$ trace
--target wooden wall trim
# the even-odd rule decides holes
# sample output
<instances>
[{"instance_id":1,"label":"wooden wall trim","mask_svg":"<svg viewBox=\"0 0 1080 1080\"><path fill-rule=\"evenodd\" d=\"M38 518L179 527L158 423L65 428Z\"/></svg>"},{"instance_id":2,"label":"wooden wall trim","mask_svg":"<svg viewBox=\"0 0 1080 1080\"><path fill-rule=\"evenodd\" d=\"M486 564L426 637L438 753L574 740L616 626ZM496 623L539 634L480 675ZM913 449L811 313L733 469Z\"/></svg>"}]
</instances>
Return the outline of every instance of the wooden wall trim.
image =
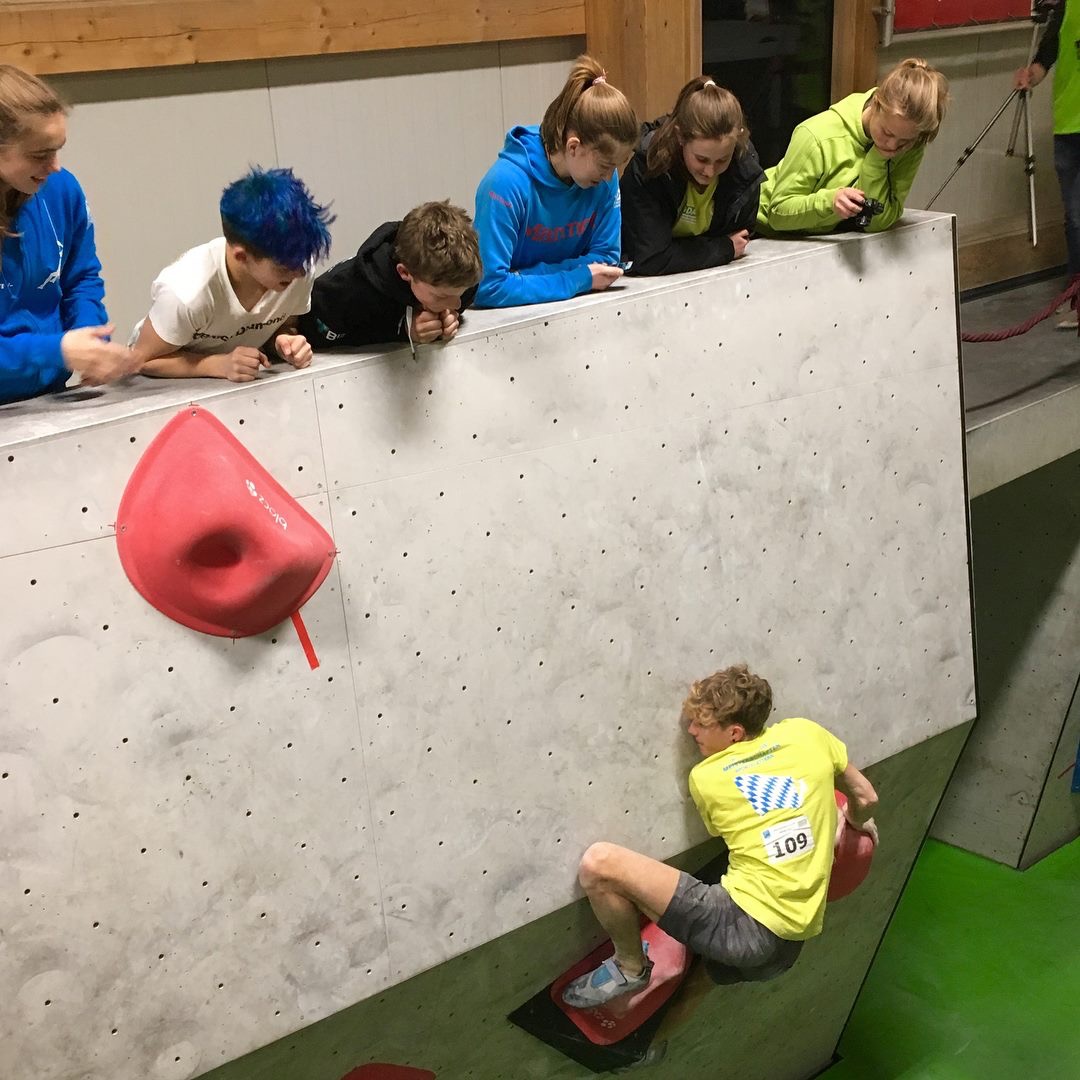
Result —
<instances>
[{"instance_id":1,"label":"wooden wall trim","mask_svg":"<svg viewBox=\"0 0 1080 1080\"><path fill-rule=\"evenodd\" d=\"M879 29L874 10L878 5L876 0L834 0L833 47L831 90L831 99L834 103L849 94L868 89L876 85L878 72L878 51Z\"/></svg>"},{"instance_id":2,"label":"wooden wall trim","mask_svg":"<svg viewBox=\"0 0 1080 1080\"><path fill-rule=\"evenodd\" d=\"M381 50L581 35L585 33L584 0L170 0L0 0L0 60L40 75Z\"/></svg>"},{"instance_id":3,"label":"wooden wall trim","mask_svg":"<svg viewBox=\"0 0 1080 1080\"><path fill-rule=\"evenodd\" d=\"M669 107L666 102L684 81L701 70L700 0L631 0L628 4L611 0L0 0L0 60L40 75L118 70L475 43L586 35L586 6L590 7L590 49L607 44L619 55L601 57L615 69L621 59L630 60L623 75L644 115ZM875 84L877 65L877 25L873 10L876 0L834 0L832 100ZM647 43L632 44L637 33L662 42L649 77L636 58L624 54L654 52ZM679 44L672 41L677 28L686 36Z\"/></svg>"},{"instance_id":4,"label":"wooden wall trim","mask_svg":"<svg viewBox=\"0 0 1080 1080\"><path fill-rule=\"evenodd\" d=\"M585 0L587 50L603 63L614 85L624 92L642 120L650 120L670 111L680 89L691 78L702 73L702 0Z\"/></svg>"},{"instance_id":5,"label":"wooden wall trim","mask_svg":"<svg viewBox=\"0 0 1080 1080\"><path fill-rule=\"evenodd\" d=\"M1033 249L1030 244L1026 223L1019 223L1014 231L965 240L962 230L958 238L958 269L961 289L969 289L1065 265L1067 258L1064 235L1059 218L1039 222L1039 245Z\"/></svg>"}]
</instances>

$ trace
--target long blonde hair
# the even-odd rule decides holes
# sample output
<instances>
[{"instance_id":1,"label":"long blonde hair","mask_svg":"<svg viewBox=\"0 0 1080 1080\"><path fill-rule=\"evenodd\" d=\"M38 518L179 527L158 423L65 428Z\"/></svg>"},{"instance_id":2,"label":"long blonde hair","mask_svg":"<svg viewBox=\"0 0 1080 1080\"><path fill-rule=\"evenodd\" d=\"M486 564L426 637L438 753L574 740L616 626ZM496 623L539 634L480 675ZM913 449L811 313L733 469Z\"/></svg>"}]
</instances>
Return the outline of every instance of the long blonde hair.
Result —
<instances>
[{"instance_id":1,"label":"long blonde hair","mask_svg":"<svg viewBox=\"0 0 1080 1080\"><path fill-rule=\"evenodd\" d=\"M918 145L925 145L935 138L943 120L948 102L948 81L942 73L919 58L907 58L894 67L881 81L869 106L881 113L897 115L916 125L919 132Z\"/></svg>"},{"instance_id":2,"label":"long blonde hair","mask_svg":"<svg viewBox=\"0 0 1080 1080\"><path fill-rule=\"evenodd\" d=\"M607 82L604 68L592 56L582 55L577 58L562 92L548 105L540 127L542 142L548 155L563 151L567 140L572 134L577 136L585 146L598 146L605 152L615 147L635 147L639 136L639 125L635 112L623 93Z\"/></svg>"},{"instance_id":3,"label":"long blonde hair","mask_svg":"<svg viewBox=\"0 0 1080 1080\"><path fill-rule=\"evenodd\" d=\"M0 148L18 141L34 117L49 117L59 112L66 113L68 108L65 102L46 84L36 77L10 65L0 64ZM0 240L11 235L11 223L29 196L11 189L5 190L0 182Z\"/></svg>"}]
</instances>

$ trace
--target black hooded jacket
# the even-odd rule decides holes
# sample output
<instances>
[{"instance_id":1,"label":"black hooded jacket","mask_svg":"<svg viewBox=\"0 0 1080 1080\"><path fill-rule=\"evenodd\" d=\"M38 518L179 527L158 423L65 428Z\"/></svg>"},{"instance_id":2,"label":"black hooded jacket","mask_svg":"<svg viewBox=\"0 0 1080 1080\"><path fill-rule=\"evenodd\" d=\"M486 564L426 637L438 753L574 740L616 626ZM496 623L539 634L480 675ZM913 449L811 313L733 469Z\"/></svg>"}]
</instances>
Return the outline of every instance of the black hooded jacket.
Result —
<instances>
[{"instance_id":1,"label":"black hooded jacket","mask_svg":"<svg viewBox=\"0 0 1080 1080\"><path fill-rule=\"evenodd\" d=\"M709 229L702 236L674 238L672 232L689 180L680 163L669 172L646 179L646 153L656 131L667 118L643 125L639 147L621 178L622 258L634 262L628 274L644 276L673 274L727 264L734 258L734 247L728 236L741 230L754 228L763 173L753 144L734 156L727 170L719 176L713 199L713 215Z\"/></svg>"},{"instance_id":2,"label":"black hooded jacket","mask_svg":"<svg viewBox=\"0 0 1080 1080\"><path fill-rule=\"evenodd\" d=\"M399 276L394 248L400 222L394 221L378 227L362 245L355 256L322 273L313 284L310 312L298 317L298 329L315 348L354 347L408 340L405 318L406 308L421 309L409 284ZM463 293L461 311L470 305L477 290L472 286Z\"/></svg>"}]
</instances>

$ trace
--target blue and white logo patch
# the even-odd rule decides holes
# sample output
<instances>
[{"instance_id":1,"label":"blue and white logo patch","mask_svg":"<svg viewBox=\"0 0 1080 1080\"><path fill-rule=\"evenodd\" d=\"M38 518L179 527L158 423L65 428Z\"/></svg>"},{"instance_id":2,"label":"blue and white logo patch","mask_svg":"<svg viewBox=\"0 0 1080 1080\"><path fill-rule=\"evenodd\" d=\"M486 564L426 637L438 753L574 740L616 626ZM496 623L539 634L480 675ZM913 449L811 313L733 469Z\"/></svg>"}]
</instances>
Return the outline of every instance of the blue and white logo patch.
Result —
<instances>
[{"instance_id":1,"label":"blue and white logo patch","mask_svg":"<svg viewBox=\"0 0 1080 1080\"><path fill-rule=\"evenodd\" d=\"M734 784L746 798L758 815L762 816L776 809L799 809L802 805L807 785L803 782L790 777L774 776L759 774L745 774L734 777Z\"/></svg>"}]
</instances>

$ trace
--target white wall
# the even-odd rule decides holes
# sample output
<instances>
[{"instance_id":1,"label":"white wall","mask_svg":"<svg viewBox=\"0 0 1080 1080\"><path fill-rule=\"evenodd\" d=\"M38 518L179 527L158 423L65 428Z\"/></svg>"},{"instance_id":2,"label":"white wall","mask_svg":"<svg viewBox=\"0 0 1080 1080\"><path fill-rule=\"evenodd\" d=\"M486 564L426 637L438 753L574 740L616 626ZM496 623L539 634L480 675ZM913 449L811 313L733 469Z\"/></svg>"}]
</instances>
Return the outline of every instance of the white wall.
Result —
<instances>
[{"instance_id":1,"label":"white wall","mask_svg":"<svg viewBox=\"0 0 1080 1080\"><path fill-rule=\"evenodd\" d=\"M220 233L217 205L222 188L252 165L293 167L320 201L334 202L332 262L351 256L373 228L426 200L448 198L472 212L476 184L499 152L505 131L516 123L538 123L548 102L557 94L583 41L573 38L533 43L499 43L445 48L68 76L51 80L74 105L63 162L87 189L106 284L108 310L122 336L146 313L151 282L159 270L183 251Z\"/></svg>"}]
</instances>

